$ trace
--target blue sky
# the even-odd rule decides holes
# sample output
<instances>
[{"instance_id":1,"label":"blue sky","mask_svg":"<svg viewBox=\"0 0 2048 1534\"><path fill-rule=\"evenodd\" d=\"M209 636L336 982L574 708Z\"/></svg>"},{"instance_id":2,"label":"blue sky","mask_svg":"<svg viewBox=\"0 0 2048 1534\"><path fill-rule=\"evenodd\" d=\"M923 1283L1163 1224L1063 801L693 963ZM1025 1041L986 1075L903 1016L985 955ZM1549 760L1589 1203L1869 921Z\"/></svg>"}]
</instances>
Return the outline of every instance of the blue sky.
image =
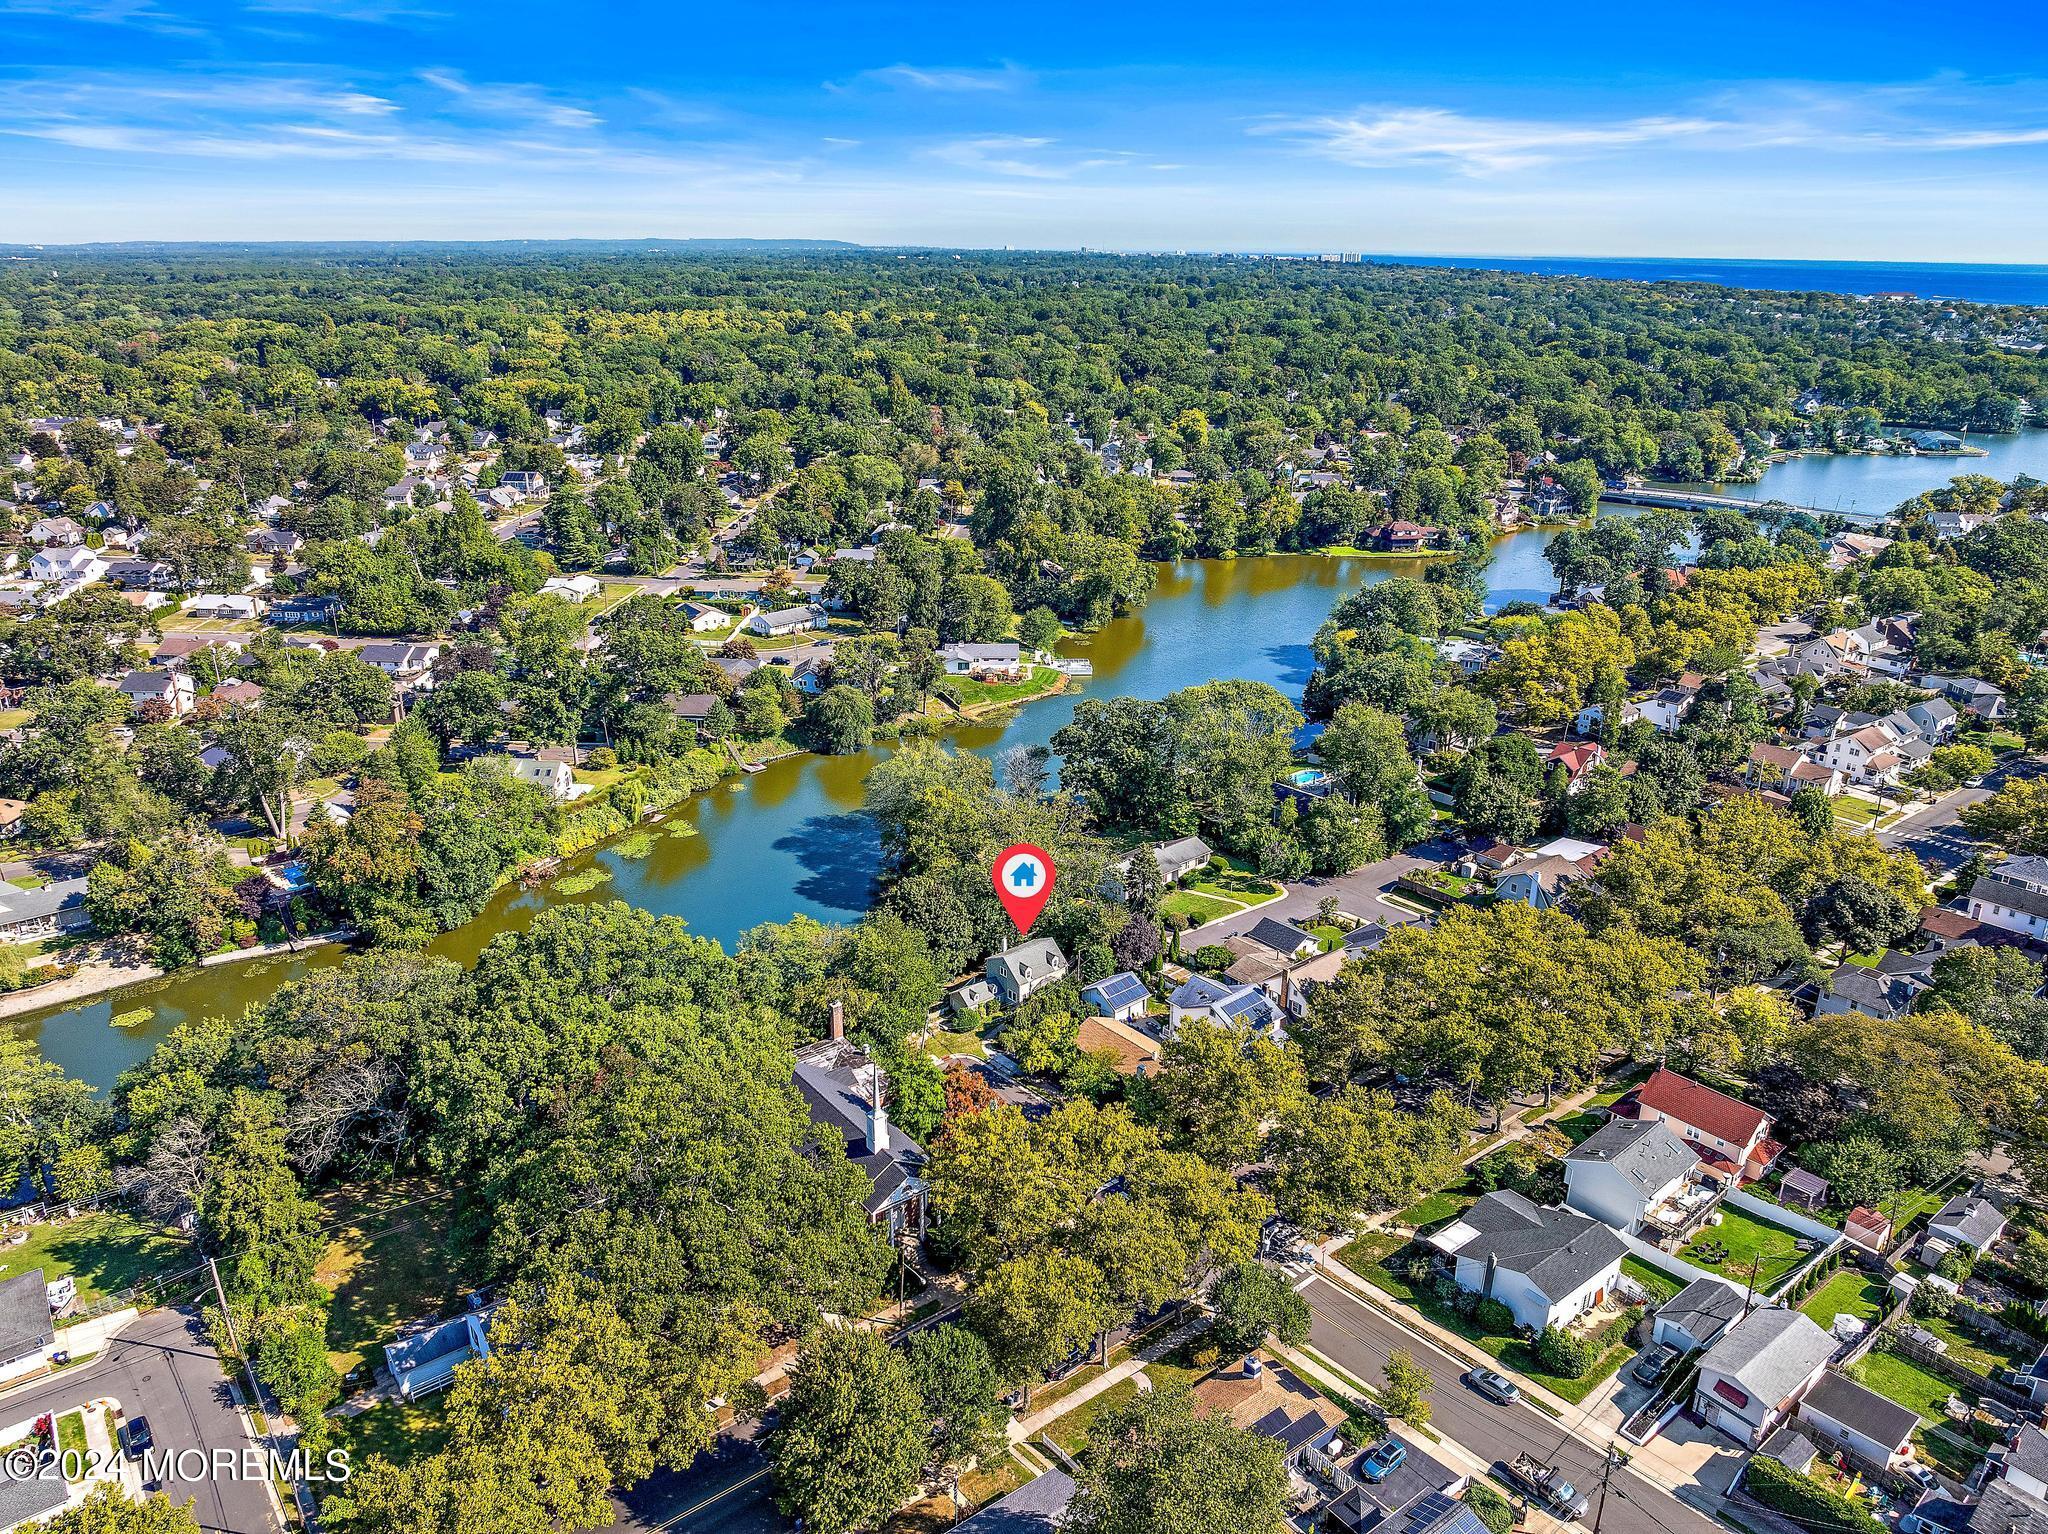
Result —
<instances>
[{"instance_id":1,"label":"blue sky","mask_svg":"<svg viewBox=\"0 0 2048 1534\"><path fill-rule=\"evenodd\" d=\"M1905 4L1599 3L1102 4L545 4L451 0L0 0L0 240L782 236L970 246L1325 250L2048 262L2048 34L2034 5L1985 0L1960 18Z\"/></svg>"}]
</instances>

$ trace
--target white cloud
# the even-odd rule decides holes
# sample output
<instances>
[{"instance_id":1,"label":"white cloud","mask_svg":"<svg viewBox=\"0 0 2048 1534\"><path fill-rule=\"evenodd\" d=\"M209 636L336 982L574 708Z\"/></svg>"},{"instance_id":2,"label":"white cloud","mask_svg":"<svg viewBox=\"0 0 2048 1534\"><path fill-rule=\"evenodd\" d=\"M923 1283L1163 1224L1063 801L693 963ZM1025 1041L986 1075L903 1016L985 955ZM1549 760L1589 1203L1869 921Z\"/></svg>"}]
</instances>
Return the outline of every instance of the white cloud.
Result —
<instances>
[{"instance_id":1,"label":"white cloud","mask_svg":"<svg viewBox=\"0 0 2048 1534\"><path fill-rule=\"evenodd\" d=\"M929 148L928 156L967 170L1038 180L1063 180L1092 170L1129 166L1132 157L1129 152L1115 150L1093 151L1074 157L1048 156L1040 152L1053 148L1057 141L1049 137L1014 135L990 135L951 141Z\"/></svg>"},{"instance_id":2,"label":"white cloud","mask_svg":"<svg viewBox=\"0 0 2048 1534\"><path fill-rule=\"evenodd\" d=\"M570 129L587 129L599 126L604 119L584 108L552 99L538 86L528 84L472 83L457 70L438 68L419 71L419 78L462 104L467 110L484 115L533 117L551 126Z\"/></svg>"},{"instance_id":3,"label":"white cloud","mask_svg":"<svg viewBox=\"0 0 2048 1534\"><path fill-rule=\"evenodd\" d=\"M898 63L881 68L865 71L846 82L827 82L827 89L841 91L863 84L891 88L943 93L973 93L1015 91L1031 84L1034 76L1010 62L996 68L932 67Z\"/></svg>"}]
</instances>

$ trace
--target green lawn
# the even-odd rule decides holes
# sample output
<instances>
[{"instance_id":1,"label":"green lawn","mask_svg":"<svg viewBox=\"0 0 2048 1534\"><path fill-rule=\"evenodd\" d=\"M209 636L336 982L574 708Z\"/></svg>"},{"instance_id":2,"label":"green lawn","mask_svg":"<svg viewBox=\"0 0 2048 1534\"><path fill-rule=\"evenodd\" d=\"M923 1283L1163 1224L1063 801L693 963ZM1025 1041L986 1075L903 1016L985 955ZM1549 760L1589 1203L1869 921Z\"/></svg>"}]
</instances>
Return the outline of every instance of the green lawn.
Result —
<instances>
[{"instance_id":1,"label":"green lawn","mask_svg":"<svg viewBox=\"0 0 2048 1534\"><path fill-rule=\"evenodd\" d=\"M2001 1368L2020 1368L2031 1360L2038 1348L2024 1354L2018 1353L1968 1329L1952 1318L1919 1316L1913 1322L1947 1342L1949 1356L1960 1365L1988 1377Z\"/></svg>"},{"instance_id":2,"label":"green lawn","mask_svg":"<svg viewBox=\"0 0 2048 1534\"><path fill-rule=\"evenodd\" d=\"M1850 1366L1849 1374L1869 1388L1897 1403L1918 1412L1926 1423L1937 1424L1946 1421L1945 1405L1952 1393L1971 1397L1903 1356L1881 1350L1874 1350Z\"/></svg>"},{"instance_id":3,"label":"green lawn","mask_svg":"<svg viewBox=\"0 0 2048 1534\"><path fill-rule=\"evenodd\" d=\"M1724 1204L1721 1208L1722 1224L1703 1229L1679 1255L1696 1265L1732 1277L1748 1279L1754 1261L1758 1292L1766 1291L1807 1256L1797 1246L1801 1238L1788 1229L1767 1222Z\"/></svg>"},{"instance_id":4,"label":"green lawn","mask_svg":"<svg viewBox=\"0 0 2048 1534\"><path fill-rule=\"evenodd\" d=\"M1308 929L1317 938L1322 951L1327 952L1341 948L1344 940L1344 932L1333 925L1315 925Z\"/></svg>"},{"instance_id":5,"label":"green lawn","mask_svg":"<svg viewBox=\"0 0 2048 1534\"><path fill-rule=\"evenodd\" d=\"M56 1446L60 1457L60 1464L83 1468L87 1445L86 1435L82 1411L74 1410L59 1416L55 1422ZM67 1475L67 1479L82 1479Z\"/></svg>"},{"instance_id":6,"label":"green lawn","mask_svg":"<svg viewBox=\"0 0 2048 1534\"><path fill-rule=\"evenodd\" d=\"M104 1210L73 1221L27 1227L27 1241L15 1246L0 1246L0 1277L12 1277L40 1267L47 1282L69 1274L77 1286L79 1300L83 1305L130 1287L147 1275L176 1273L198 1261L193 1248L181 1238L121 1210Z\"/></svg>"},{"instance_id":7,"label":"green lawn","mask_svg":"<svg viewBox=\"0 0 2048 1534\"><path fill-rule=\"evenodd\" d=\"M1045 1430L1047 1436L1070 1454L1078 1454L1085 1445L1089 1427L1101 1412L1130 1401L1138 1392L1137 1380L1133 1376L1081 1403L1071 1411L1054 1420Z\"/></svg>"},{"instance_id":8,"label":"green lawn","mask_svg":"<svg viewBox=\"0 0 2048 1534\"><path fill-rule=\"evenodd\" d=\"M1622 1259L1621 1270L1652 1296L1653 1302L1660 1304L1677 1294L1683 1286L1679 1280L1632 1254Z\"/></svg>"},{"instance_id":9,"label":"green lawn","mask_svg":"<svg viewBox=\"0 0 2048 1534\"><path fill-rule=\"evenodd\" d=\"M1185 915L1193 925L1202 925L1233 913L1244 908L1236 902L1221 900L1188 890L1176 890L1164 896L1159 903L1160 914L1164 916Z\"/></svg>"},{"instance_id":10,"label":"green lawn","mask_svg":"<svg viewBox=\"0 0 2048 1534\"><path fill-rule=\"evenodd\" d=\"M1549 1127L1553 1127L1566 1136L1575 1148L1604 1126L1607 1119L1606 1115L1591 1111L1582 1111L1562 1118L1549 1121Z\"/></svg>"},{"instance_id":11,"label":"green lawn","mask_svg":"<svg viewBox=\"0 0 2048 1534\"><path fill-rule=\"evenodd\" d=\"M448 1249L446 1237L451 1210L449 1196L424 1178L397 1178L380 1182L342 1184L321 1196L324 1219L336 1224L315 1276L333 1294L327 1332L331 1362L344 1375L362 1365L373 1364L403 1323L455 1313L469 1284L462 1264Z\"/></svg>"},{"instance_id":12,"label":"green lawn","mask_svg":"<svg viewBox=\"0 0 2048 1534\"><path fill-rule=\"evenodd\" d=\"M1033 666L1023 679L1012 682L980 682L962 677L942 677L938 685L963 708L975 708L1014 703L1039 696L1058 683L1061 674L1052 667Z\"/></svg>"},{"instance_id":13,"label":"green lawn","mask_svg":"<svg viewBox=\"0 0 2048 1534\"><path fill-rule=\"evenodd\" d=\"M1839 1272L1798 1307L1825 1330L1831 1328L1837 1315L1852 1315L1868 1324L1873 1324L1886 1308L1886 1292L1884 1284L1854 1268Z\"/></svg>"},{"instance_id":14,"label":"green lawn","mask_svg":"<svg viewBox=\"0 0 2048 1534\"><path fill-rule=\"evenodd\" d=\"M1418 1231L1426 1231L1462 1213L1476 1201L1477 1193L1466 1187L1460 1186L1433 1193L1403 1211L1396 1217L1401 1223L1415 1227Z\"/></svg>"},{"instance_id":15,"label":"green lawn","mask_svg":"<svg viewBox=\"0 0 2048 1534\"><path fill-rule=\"evenodd\" d=\"M925 1043L926 1051L935 1058L941 1059L956 1054L982 1058L987 1054L982 1038L978 1034L952 1031L941 1031L928 1038Z\"/></svg>"},{"instance_id":16,"label":"green lawn","mask_svg":"<svg viewBox=\"0 0 2048 1534\"><path fill-rule=\"evenodd\" d=\"M442 1446L447 1434L443 1392L420 1403L387 1401L358 1414L333 1419L336 1447L347 1450L352 1470L358 1473L372 1454L402 1465L427 1456Z\"/></svg>"}]
</instances>

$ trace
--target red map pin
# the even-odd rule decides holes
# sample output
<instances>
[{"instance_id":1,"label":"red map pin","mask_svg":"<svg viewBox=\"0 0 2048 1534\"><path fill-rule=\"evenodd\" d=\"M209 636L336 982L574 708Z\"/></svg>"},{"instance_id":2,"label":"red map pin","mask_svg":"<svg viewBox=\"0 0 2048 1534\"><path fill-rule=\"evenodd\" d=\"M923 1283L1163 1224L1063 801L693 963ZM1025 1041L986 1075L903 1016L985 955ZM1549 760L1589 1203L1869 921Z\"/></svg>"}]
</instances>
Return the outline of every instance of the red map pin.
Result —
<instances>
[{"instance_id":1,"label":"red map pin","mask_svg":"<svg viewBox=\"0 0 2048 1534\"><path fill-rule=\"evenodd\" d=\"M1056 877L1052 861L1042 849L1027 843L1018 843L999 853L992 867L992 881L999 898L1022 936L1027 933L1049 898Z\"/></svg>"}]
</instances>

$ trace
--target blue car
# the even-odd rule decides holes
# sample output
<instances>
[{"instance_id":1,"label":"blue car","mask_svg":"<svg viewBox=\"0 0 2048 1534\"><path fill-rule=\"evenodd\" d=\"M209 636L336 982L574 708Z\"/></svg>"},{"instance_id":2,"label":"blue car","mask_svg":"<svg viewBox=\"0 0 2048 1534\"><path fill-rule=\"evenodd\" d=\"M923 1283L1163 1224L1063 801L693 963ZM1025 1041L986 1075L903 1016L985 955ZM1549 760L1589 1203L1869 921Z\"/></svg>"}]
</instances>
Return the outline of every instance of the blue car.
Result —
<instances>
[{"instance_id":1,"label":"blue car","mask_svg":"<svg viewBox=\"0 0 2048 1534\"><path fill-rule=\"evenodd\" d=\"M1369 1482L1380 1482L1405 1463L1406 1449L1399 1441L1390 1437L1366 1451L1357 1466L1357 1474Z\"/></svg>"}]
</instances>

